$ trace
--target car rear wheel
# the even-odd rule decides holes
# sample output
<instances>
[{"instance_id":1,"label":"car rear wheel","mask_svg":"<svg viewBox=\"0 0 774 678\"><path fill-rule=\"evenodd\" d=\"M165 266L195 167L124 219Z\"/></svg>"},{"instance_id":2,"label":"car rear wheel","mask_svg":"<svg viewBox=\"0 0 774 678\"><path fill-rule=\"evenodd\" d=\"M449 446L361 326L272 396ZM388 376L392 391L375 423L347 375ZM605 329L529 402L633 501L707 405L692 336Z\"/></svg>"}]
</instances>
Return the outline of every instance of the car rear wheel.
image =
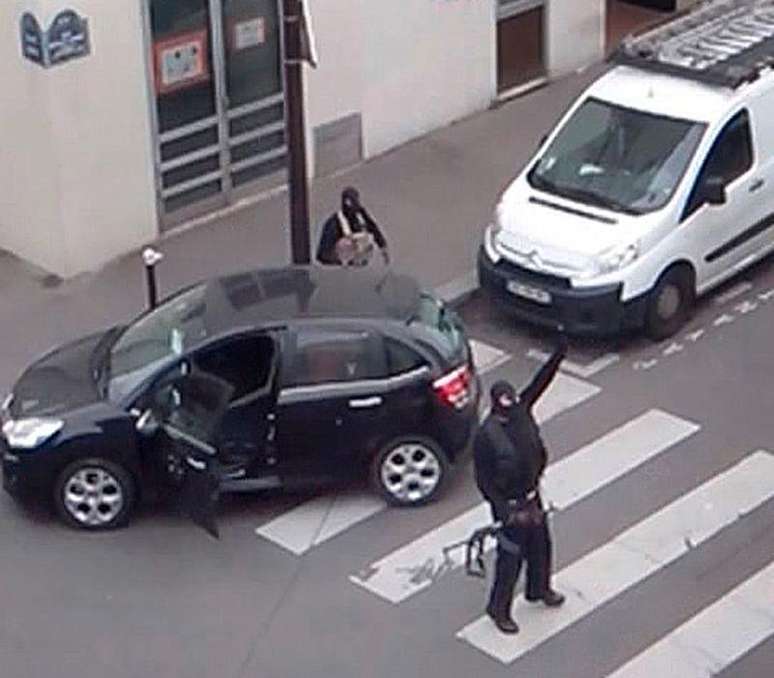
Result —
<instances>
[{"instance_id":1,"label":"car rear wheel","mask_svg":"<svg viewBox=\"0 0 774 678\"><path fill-rule=\"evenodd\" d=\"M75 461L66 467L59 476L55 489L54 500L58 513L68 525L85 530L102 530L115 528L126 523L134 506L136 493L132 475L121 466L108 460L99 458L90 458Z\"/></svg>"},{"instance_id":2,"label":"car rear wheel","mask_svg":"<svg viewBox=\"0 0 774 678\"><path fill-rule=\"evenodd\" d=\"M681 268L672 268L663 275L651 292L648 304L646 320L646 331L651 338L657 341L667 338L675 334L684 324L687 320L693 303L694 293L689 272Z\"/></svg>"},{"instance_id":3,"label":"car rear wheel","mask_svg":"<svg viewBox=\"0 0 774 678\"><path fill-rule=\"evenodd\" d=\"M439 493L448 474L449 464L445 454L435 442L423 437L404 437L387 444L374 458L371 471L371 480L374 487L388 503L397 506L419 506L432 501Z\"/></svg>"}]
</instances>

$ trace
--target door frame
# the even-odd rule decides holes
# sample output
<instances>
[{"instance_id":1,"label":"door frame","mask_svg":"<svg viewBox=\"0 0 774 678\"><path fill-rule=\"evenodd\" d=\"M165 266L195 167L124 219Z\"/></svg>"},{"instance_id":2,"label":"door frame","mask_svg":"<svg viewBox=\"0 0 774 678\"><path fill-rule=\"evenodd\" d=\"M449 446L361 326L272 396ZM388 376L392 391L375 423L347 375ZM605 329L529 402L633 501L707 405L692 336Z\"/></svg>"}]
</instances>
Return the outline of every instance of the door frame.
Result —
<instances>
[{"instance_id":1,"label":"door frame","mask_svg":"<svg viewBox=\"0 0 774 678\"><path fill-rule=\"evenodd\" d=\"M204 216L216 210L233 204L250 194L265 192L286 183L279 178L286 170L279 170L234 188L231 173L277 157L287 156L287 140L282 146L234 163L230 157L232 139L229 133L229 124L232 119L281 103L283 107L282 121L260 126L244 135L253 134L255 139L287 128L286 81L284 63L286 35L282 0L276 0L278 22L280 91L276 94L230 110L228 106L226 73L227 69L223 20L224 0L205 0L209 9L209 29L215 111L213 115L163 133L160 132L154 69L152 54L153 38L149 0L137 0L140 4L147 98L153 166L154 200L156 208L158 231L162 233L195 218ZM169 212L165 211L164 200L171 196L163 184L163 173L172 168L163 166L179 162L183 157L194 156L188 162L195 162L197 153L206 158L214 155L216 145L219 165L218 170L197 177L172 188L174 196L184 184L190 189L216 179L222 181L219 193ZM212 127L217 129L218 139L215 145L207 146L164 163L161 156L161 144Z\"/></svg>"}]
</instances>

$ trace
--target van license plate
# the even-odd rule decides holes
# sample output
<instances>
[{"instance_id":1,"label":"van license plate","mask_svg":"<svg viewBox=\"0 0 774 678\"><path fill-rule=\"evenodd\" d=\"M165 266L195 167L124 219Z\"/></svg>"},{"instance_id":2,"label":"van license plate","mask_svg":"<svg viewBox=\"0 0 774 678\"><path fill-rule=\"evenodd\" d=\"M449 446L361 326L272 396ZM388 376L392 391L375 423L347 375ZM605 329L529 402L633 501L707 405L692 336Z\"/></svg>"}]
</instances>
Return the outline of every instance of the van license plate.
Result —
<instances>
[{"instance_id":1,"label":"van license plate","mask_svg":"<svg viewBox=\"0 0 774 678\"><path fill-rule=\"evenodd\" d=\"M522 297L541 304L547 305L551 303L552 299L551 295L546 291L526 285L517 281L511 280L507 282L507 290L514 295Z\"/></svg>"}]
</instances>

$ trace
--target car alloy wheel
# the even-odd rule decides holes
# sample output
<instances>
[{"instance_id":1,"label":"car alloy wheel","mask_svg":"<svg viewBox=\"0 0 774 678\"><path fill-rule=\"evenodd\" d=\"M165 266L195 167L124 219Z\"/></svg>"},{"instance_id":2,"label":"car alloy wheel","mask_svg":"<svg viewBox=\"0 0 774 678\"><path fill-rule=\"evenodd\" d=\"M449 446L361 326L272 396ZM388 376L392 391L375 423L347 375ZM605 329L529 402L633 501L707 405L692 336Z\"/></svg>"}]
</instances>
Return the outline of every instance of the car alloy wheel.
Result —
<instances>
[{"instance_id":1,"label":"car alloy wheel","mask_svg":"<svg viewBox=\"0 0 774 678\"><path fill-rule=\"evenodd\" d=\"M66 468L60 476L55 495L55 500L59 513L70 525L84 529L93 530L115 527L124 522L134 503L134 491L132 479L123 468L106 460L93 459L75 462Z\"/></svg>"},{"instance_id":2,"label":"car alloy wheel","mask_svg":"<svg viewBox=\"0 0 774 678\"><path fill-rule=\"evenodd\" d=\"M402 506L418 505L426 503L436 495L444 480L448 465L442 452L431 442L418 439L406 439L392 443L377 457L376 476L376 483L381 493L389 503Z\"/></svg>"}]
</instances>

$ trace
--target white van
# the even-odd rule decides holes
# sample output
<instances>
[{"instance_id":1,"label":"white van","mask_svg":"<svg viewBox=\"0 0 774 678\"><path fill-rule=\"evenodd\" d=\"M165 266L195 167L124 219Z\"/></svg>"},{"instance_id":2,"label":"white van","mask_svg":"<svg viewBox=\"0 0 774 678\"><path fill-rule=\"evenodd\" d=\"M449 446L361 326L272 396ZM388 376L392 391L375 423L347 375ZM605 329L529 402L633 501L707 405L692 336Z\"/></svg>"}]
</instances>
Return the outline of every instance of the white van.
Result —
<instances>
[{"instance_id":1,"label":"white van","mask_svg":"<svg viewBox=\"0 0 774 678\"><path fill-rule=\"evenodd\" d=\"M675 333L687 318L695 298L774 250L774 72L768 64L774 64L774 0L716 0L653 30L624 41L615 58L617 65L586 90L542 144L536 156L503 194L485 235L478 259L479 283L525 319L545 325L562 324L573 333L611 333L630 327L643 327L657 340Z\"/></svg>"}]
</instances>

